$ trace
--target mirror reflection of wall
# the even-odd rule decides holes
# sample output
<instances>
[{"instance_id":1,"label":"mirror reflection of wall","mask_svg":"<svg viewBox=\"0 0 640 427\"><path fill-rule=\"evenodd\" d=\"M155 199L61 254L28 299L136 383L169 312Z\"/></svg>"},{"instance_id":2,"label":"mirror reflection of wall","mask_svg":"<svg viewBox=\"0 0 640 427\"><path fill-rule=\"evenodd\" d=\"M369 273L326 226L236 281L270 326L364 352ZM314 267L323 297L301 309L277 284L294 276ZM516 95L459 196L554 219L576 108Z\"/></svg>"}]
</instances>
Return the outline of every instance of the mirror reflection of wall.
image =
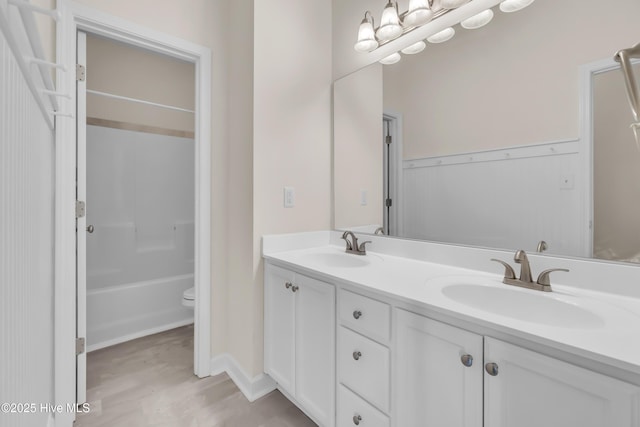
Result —
<instances>
[{"instance_id":1,"label":"mirror reflection of wall","mask_svg":"<svg viewBox=\"0 0 640 427\"><path fill-rule=\"evenodd\" d=\"M614 8L603 10L595 0L554 2L539 0L523 11L507 16L497 13L491 25L475 31L465 31L456 26L457 36L447 43L429 46L420 55L404 55L400 63L384 67L377 87L370 83L372 94L383 87L383 111L392 111L401 115L402 159L401 165L400 224L398 236L460 244L535 251L539 240L546 240L551 254L591 257L595 244L598 257L609 259L630 259L640 250L640 244L628 243L628 249L618 249L611 258L603 255L601 248L612 248L592 227L591 170L585 166L590 142L581 139L579 67L612 56L617 50L630 46L640 38L634 16L640 16L640 4L632 0L619 1ZM372 228L371 217L364 221L355 216L357 209L346 207L337 196L344 188L342 161L336 157L350 141L335 133L335 183L336 189L335 222L337 228ZM636 150L629 127L632 117L622 91L623 132L630 140L625 149ZM336 99L348 79L353 83L367 68L335 82ZM625 209L620 200L601 203L608 211ZM383 145L380 137L374 145L375 155L370 155L378 165ZM337 129L345 123L336 107L334 120ZM623 82L619 69L611 73L621 86ZM382 195L378 200L368 199L382 208L384 201ZM374 97L367 97L367 109L378 100ZM613 232L600 228L602 234L611 238ZM356 169L366 167L363 160L358 160ZM381 179L368 187L384 186ZM358 198L352 190L350 201Z\"/></svg>"}]
</instances>

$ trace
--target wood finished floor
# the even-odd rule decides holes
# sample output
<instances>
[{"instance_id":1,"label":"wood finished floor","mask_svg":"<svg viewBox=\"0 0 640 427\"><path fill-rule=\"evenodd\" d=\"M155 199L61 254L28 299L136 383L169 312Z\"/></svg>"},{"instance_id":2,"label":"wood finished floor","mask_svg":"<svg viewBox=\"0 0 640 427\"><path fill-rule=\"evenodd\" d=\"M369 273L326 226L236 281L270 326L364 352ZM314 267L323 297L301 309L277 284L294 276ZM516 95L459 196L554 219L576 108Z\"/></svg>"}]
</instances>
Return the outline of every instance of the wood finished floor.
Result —
<instances>
[{"instance_id":1,"label":"wood finished floor","mask_svg":"<svg viewBox=\"0 0 640 427\"><path fill-rule=\"evenodd\" d=\"M226 374L200 379L193 375L193 326L186 326L92 352L87 356L87 399L91 407L91 412L78 415L74 427L142 427L146 426L179 427L296 427L317 426L279 392L275 391L252 403L248 401Z\"/></svg>"}]
</instances>

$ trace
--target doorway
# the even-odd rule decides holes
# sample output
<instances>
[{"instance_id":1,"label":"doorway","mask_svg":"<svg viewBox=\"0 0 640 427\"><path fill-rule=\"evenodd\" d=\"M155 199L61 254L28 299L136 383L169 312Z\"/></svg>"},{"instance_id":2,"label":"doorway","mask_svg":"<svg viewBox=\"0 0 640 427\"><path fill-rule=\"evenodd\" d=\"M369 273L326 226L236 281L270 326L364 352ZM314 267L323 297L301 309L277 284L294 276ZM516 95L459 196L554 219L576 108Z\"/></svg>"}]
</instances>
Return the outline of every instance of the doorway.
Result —
<instances>
[{"instance_id":1,"label":"doorway","mask_svg":"<svg viewBox=\"0 0 640 427\"><path fill-rule=\"evenodd\" d=\"M210 375L210 349L211 205L211 125L211 51L207 48L195 45L74 3L66 0L58 0L58 9L63 17L58 27L57 50L58 63L66 64L68 69L76 71L77 39L79 30L193 63L195 67L195 89L194 176L195 180L194 203L194 274L195 294L194 373L201 378ZM76 288L79 269L83 268L76 260L76 229L85 231L88 225L84 216L76 217L76 137L79 130L76 124L80 117L60 120L56 123L56 241L55 280L55 376L60 379L55 383L55 403L65 405L76 400L77 364L80 360L74 351L77 343L77 318ZM59 90L75 93L77 73L58 70ZM70 426L75 416L71 413L55 417L59 426ZM66 100L65 110L74 111L81 98Z\"/></svg>"},{"instance_id":2,"label":"doorway","mask_svg":"<svg viewBox=\"0 0 640 427\"><path fill-rule=\"evenodd\" d=\"M85 337L87 352L194 323L194 310L182 304L193 304L193 298L184 299L183 295L193 295L194 285L194 126L195 64L83 32L78 32L78 63L85 67L85 79L78 82L77 199L86 202L86 231L78 228L78 337ZM83 401L84 358L86 353L80 353L78 363L78 400Z\"/></svg>"},{"instance_id":3,"label":"doorway","mask_svg":"<svg viewBox=\"0 0 640 427\"><path fill-rule=\"evenodd\" d=\"M382 137L383 155L383 233L392 236L402 236L403 223L402 218L402 174L403 170L402 155L402 115L396 112L385 111L383 115Z\"/></svg>"}]
</instances>

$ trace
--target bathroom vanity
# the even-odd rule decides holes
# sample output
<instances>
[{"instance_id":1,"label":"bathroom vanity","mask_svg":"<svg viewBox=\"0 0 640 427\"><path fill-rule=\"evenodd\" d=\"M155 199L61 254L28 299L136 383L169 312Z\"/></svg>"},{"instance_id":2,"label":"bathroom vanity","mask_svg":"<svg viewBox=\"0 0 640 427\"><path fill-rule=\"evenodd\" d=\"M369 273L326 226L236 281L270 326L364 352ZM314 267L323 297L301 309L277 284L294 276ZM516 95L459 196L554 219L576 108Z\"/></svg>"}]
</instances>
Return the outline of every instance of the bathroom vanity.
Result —
<instances>
[{"instance_id":1,"label":"bathroom vanity","mask_svg":"<svg viewBox=\"0 0 640 427\"><path fill-rule=\"evenodd\" d=\"M477 251L470 262L473 267L486 252L487 270L463 269L464 262L430 262L390 254L407 250L402 245L430 245L423 242L375 240L366 256L346 254L335 232L304 235L266 236L263 245L265 264L265 372L277 382L278 388L320 426L359 426L537 427L541 426L584 427L637 427L640 423L640 300L576 287L552 284L553 292L540 292L502 284L501 269L488 259L493 254L509 260L505 252L464 248L452 249L442 245L440 250ZM540 260L533 259L532 266L539 272Z\"/></svg>"}]
</instances>

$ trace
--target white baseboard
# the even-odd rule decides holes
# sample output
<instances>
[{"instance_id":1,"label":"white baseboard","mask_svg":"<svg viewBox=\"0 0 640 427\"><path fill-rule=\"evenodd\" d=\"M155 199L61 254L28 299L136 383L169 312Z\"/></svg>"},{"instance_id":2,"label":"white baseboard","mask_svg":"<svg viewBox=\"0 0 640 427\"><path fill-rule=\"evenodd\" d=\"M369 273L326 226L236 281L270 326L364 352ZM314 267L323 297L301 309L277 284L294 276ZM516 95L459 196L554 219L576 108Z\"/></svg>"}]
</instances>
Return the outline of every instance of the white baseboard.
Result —
<instances>
[{"instance_id":1,"label":"white baseboard","mask_svg":"<svg viewBox=\"0 0 640 427\"><path fill-rule=\"evenodd\" d=\"M123 336L114 339L101 342L87 346L87 353L135 339L154 334L162 332L195 323L193 318L189 318L184 320L148 329Z\"/></svg>"},{"instance_id":2,"label":"white baseboard","mask_svg":"<svg viewBox=\"0 0 640 427\"><path fill-rule=\"evenodd\" d=\"M226 372L247 399L252 402L276 389L276 384L274 380L266 374L262 373L251 379L230 354L225 353L214 357L211 361L211 375L213 376Z\"/></svg>"}]
</instances>

